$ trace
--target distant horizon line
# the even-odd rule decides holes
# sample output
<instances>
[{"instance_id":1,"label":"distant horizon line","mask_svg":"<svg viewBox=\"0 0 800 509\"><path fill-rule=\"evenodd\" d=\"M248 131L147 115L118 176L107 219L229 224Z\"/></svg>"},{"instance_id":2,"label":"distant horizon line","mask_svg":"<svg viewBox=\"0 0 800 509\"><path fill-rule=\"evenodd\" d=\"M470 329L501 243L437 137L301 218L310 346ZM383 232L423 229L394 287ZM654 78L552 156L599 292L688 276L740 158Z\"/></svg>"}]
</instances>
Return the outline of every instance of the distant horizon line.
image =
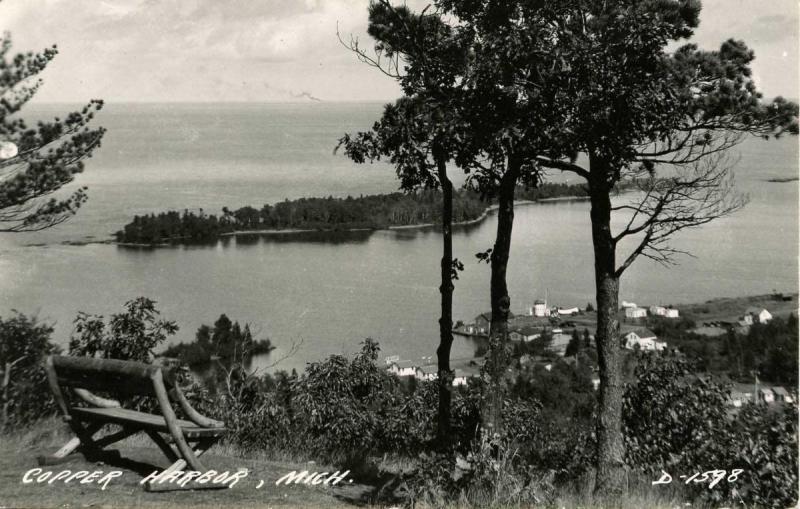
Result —
<instances>
[{"instance_id":1,"label":"distant horizon line","mask_svg":"<svg viewBox=\"0 0 800 509\"><path fill-rule=\"evenodd\" d=\"M202 100L192 101L180 100L145 101L135 100L111 100L99 98L106 104L331 104L354 103L385 103L394 101L403 96L392 99L345 100L295 100L291 101L281 100L261 100L247 101L225 100L212 101ZM37 101L33 100L28 103L30 106L43 105L83 105L94 99L87 99L83 101Z\"/></svg>"},{"instance_id":2,"label":"distant horizon line","mask_svg":"<svg viewBox=\"0 0 800 509\"><path fill-rule=\"evenodd\" d=\"M243 100L218 100L214 101L206 100L167 100L151 101L129 100L111 100L99 98L106 104L133 104L140 105L177 104L193 105L210 104L320 104L349 104L386 103L395 101L403 96L402 95L392 99L376 99L358 100L354 99L342 100L256 100L249 101ZM68 105L83 105L94 99L88 99L81 101L37 101L34 99L27 104L31 106ZM764 97L764 101L771 101L778 97L782 97L790 102L800 103L800 99L779 94L772 97Z\"/></svg>"}]
</instances>

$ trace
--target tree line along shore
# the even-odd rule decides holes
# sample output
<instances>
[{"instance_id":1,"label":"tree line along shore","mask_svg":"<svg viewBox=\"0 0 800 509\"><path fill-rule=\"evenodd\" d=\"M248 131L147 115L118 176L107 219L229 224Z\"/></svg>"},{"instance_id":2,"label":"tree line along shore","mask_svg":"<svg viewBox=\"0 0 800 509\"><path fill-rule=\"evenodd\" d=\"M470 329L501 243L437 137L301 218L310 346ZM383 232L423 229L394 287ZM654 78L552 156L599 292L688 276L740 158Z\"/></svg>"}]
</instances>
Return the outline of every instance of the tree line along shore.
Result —
<instances>
[{"instance_id":1,"label":"tree line along shore","mask_svg":"<svg viewBox=\"0 0 800 509\"><path fill-rule=\"evenodd\" d=\"M222 235L243 232L289 232L298 230L329 231L368 230L441 224L441 193L437 190L422 190L412 193L393 193L341 198L303 198L283 201L273 205L265 204L260 210L250 205L234 210L224 207L221 215L207 214L201 209L197 211L170 211L134 217L132 221L115 233L115 241L121 244L154 245L187 242L199 242L213 240ZM454 194L453 222L466 223L480 221L493 205L492 199L483 199L476 191L462 190ZM585 186L565 183L544 183L535 188L519 187L516 194L519 200L536 201L565 198L586 198Z\"/></svg>"}]
</instances>

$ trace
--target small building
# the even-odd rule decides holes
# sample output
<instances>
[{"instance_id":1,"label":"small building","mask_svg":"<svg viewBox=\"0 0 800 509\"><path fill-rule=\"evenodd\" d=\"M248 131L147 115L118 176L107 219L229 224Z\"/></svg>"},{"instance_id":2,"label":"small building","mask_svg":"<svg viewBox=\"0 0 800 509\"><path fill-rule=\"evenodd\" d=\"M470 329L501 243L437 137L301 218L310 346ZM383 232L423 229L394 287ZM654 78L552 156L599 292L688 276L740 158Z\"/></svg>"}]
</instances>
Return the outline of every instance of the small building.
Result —
<instances>
[{"instance_id":1,"label":"small building","mask_svg":"<svg viewBox=\"0 0 800 509\"><path fill-rule=\"evenodd\" d=\"M479 315L475 318L474 323L474 330L470 333L477 334L490 334L492 314L491 312L487 312ZM509 311L508 318L510 319L514 318L515 315Z\"/></svg>"},{"instance_id":2,"label":"small building","mask_svg":"<svg viewBox=\"0 0 800 509\"><path fill-rule=\"evenodd\" d=\"M646 328L637 328L624 335L625 348L632 349L638 348L644 351L660 351L666 349L666 343L657 341L656 334Z\"/></svg>"},{"instance_id":3,"label":"small building","mask_svg":"<svg viewBox=\"0 0 800 509\"><path fill-rule=\"evenodd\" d=\"M667 318L675 319L679 318L679 311L678 309L670 308L666 308L664 316Z\"/></svg>"},{"instance_id":4,"label":"small building","mask_svg":"<svg viewBox=\"0 0 800 509\"><path fill-rule=\"evenodd\" d=\"M749 324L756 323L767 323L772 319L772 315L769 311L764 308L754 307L749 307L745 312L743 320Z\"/></svg>"},{"instance_id":5,"label":"small building","mask_svg":"<svg viewBox=\"0 0 800 509\"><path fill-rule=\"evenodd\" d=\"M772 387L772 391L775 397L775 402L787 403L791 403L793 400L791 396L785 388L781 387Z\"/></svg>"},{"instance_id":6,"label":"small building","mask_svg":"<svg viewBox=\"0 0 800 509\"><path fill-rule=\"evenodd\" d=\"M387 365L391 365L392 363L400 361L400 359L399 355L391 355L393 356L388 356L385 358L385 362Z\"/></svg>"},{"instance_id":7,"label":"small building","mask_svg":"<svg viewBox=\"0 0 800 509\"><path fill-rule=\"evenodd\" d=\"M768 404L774 403L775 399L775 395L771 389L766 387L758 389L758 402Z\"/></svg>"},{"instance_id":8,"label":"small building","mask_svg":"<svg viewBox=\"0 0 800 509\"><path fill-rule=\"evenodd\" d=\"M452 384L454 386L463 386L467 384L467 373L460 369L454 369L454 378Z\"/></svg>"},{"instance_id":9,"label":"small building","mask_svg":"<svg viewBox=\"0 0 800 509\"><path fill-rule=\"evenodd\" d=\"M579 313L579 308L575 307L571 307L573 308L558 308L557 311L558 315L564 315L568 316Z\"/></svg>"},{"instance_id":10,"label":"small building","mask_svg":"<svg viewBox=\"0 0 800 509\"><path fill-rule=\"evenodd\" d=\"M633 302L630 302L623 300L621 304L621 307L626 309L629 308L638 308L637 304Z\"/></svg>"},{"instance_id":11,"label":"small building","mask_svg":"<svg viewBox=\"0 0 800 509\"><path fill-rule=\"evenodd\" d=\"M626 319L641 319L646 318L647 314L647 310L643 308L633 307L625 307L625 315Z\"/></svg>"},{"instance_id":12,"label":"small building","mask_svg":"<svg viewBox=\"0 0 800 509\"><path fill-rule=\"evenodd\" d=\"M532 310L532 315L538 317L544 317L550 315L550 311L547 307L545 302L543 300L537 299L534 303Z\"/></svg>"},{"instance_id":13,"label":"small building","mask_svg":"<svg viewBox=\"0 0 800 509\"><path fill-rule=\"evenodd\" d=\"M736 408L740 408L744 405L753 402L753 393L745 391L739 391L733 390L730 394L728 401L730 405Z\"/></svg>"},{"instance_id":14,"label":"small building","mask_svg":"<svg viewBox=\"0 0 800 509\"><path fill-rule=\"evenodd\" d=\"M416 372L416 369L412 361L408 360L399 360L391 363L388 369L390 372L398 376L415 376Z\"/></svg>"},{"instance_id":15,"label":"small building","mask_svg":"<svg viewBox=\"0 0 800 509\"><path fill-rule=\"evenodd\" d=\"M512 341L524 342L528 342L532 341L541 337L541 329L536 327L530 326L524 326L514 330L509 333L509 336Z\"/></svg>"},{"instance_id":16,"label":"small building","mask_svg":"<svg viewBox=\"0 0 800 509\"><path fill-rule=\"evenodd\" d=\"M474 323L474 329L471 333L480 334L488 334L490 329L491 319L491 313L482 313L475 318Z\"/></svg>"},{"instance_id":17,"label":"small building","mask_svg":"<svg viewBox=\"0 0 800 509\"><path fill-rule=\"evenodd\" d=\"M600 380L598 377L594 377L591 381L593 388L595 391L599 389L600 384Z\"/></svg>"},{"instance_id":18,"label":"small building","mask_svg":"<svg viewBox=\"0 0 800 509\"><path fill-rule=\"evenodd\" d=\"M438 367L434 365L435 366L429 366L417 367L415 371L415 377L420 380L427 381L432 381L438 379Z\"/></svg>"},{"instance_id":19,"label":"small building","mask_svg":"<svg viewBox=\"0 0 800 509\"><path fill-rule=\"evenodd\" d=\"M655 316L666 316L667 308L666 308L662 306L658 306L652 305L654 306L650 306L649 311L650 315Z\"/></svg>"}]
</instances>

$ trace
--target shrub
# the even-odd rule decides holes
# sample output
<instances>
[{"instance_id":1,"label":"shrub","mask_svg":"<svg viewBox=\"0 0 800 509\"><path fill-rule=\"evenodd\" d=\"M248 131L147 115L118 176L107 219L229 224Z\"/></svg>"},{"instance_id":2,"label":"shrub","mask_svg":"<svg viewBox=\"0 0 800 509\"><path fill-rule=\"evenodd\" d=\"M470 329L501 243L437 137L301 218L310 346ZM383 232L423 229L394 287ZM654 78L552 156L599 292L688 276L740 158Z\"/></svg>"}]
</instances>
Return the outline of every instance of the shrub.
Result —
<instances>
[{"instance_id":1,"label":"shrub","mask_svg":"<svg viewBox=\"0 0 800 509\"><path fill-rule=\"evenodd\" d=\"M155 307L156 302L143 296L125 303L126 312L112 315L106 325L102 316L95 316L80 312L75 321L75 330L69 342L69 354L73 355L150 362L154 355L154 349L165 341L168 336L175 334L179 328L174 322L157 319L160 313Z\"/></svg>"},{"instance_id":2,"label":"shrub","mask_svg":"<svg viewBox=\"0 0 800 509\"><path fill-rule=\"evenodd\" d=\"M726 405L728 388L711 380L693 374L689 363L675 358L643 355L636 370L637 382L627 386L624 399L624 420L628 462L635 468L650 474L653 480L659 478L662 469L674 477L673 483L681 483L676 476L700 474L713 470L725 470L727 474L723 480L709 490L710 478L704 482L685 485L685 490L692 498L716 505L741 503L758 507L790 507L797 501L798 468L797 407L793 404L775 406L749 405L731 416ZM733 469L742 469L738 476L730 477Z\"/></svg>"},{"instance_id":3,"label":"shrub","mask_svg":"<svg viewBox=\"0 0 800 509\"><path fill-rule=\"evenodd\" d=\"M29 423L53 412L55 408L43 366L43 359L47 355L59 352L59 348L51 342L52 326L38 323L36 319L17 313L7 320L0 318L0 381L0 395L2 407L0 415L0 431Z\"/></svg>"},{"instance_id":4,"label":"shrub","mask_svg":"<svg viewBox=\"0 0 800 509\"><path fill-rule=\"evenodd\" d=\"M658 473L662 469L669 471L678 468L685 471L695 468L703 468L705 449L708 444L719 439L718 433L726 424L726 402L728 394L727 388L702 377L694 375L690 364L682 359L641 354L635 372L636 382L626 388L623 413L628 461L631 465Z\"/></svg>"}]
</instances>

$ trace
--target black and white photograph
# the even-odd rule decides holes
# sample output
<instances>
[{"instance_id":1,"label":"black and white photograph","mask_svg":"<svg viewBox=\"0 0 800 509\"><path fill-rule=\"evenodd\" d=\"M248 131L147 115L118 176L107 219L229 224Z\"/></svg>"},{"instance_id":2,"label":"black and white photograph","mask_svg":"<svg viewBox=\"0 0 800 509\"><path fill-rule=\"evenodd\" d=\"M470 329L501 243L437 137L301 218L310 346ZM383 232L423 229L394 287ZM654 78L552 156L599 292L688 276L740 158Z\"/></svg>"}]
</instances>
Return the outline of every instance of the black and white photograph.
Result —
<instances>
[{"instance_id":1,"label":"black and white photograph","mask_svg":"<svg viewBox=\"0 0 800 509\"><path fill-rule=\"evenodd\" d=\"M789 0L0 0L0 508L152 508L677 509L794 508L800 504L798 426L800 180L800 3Z\"/></svg>"}]
</instances>

